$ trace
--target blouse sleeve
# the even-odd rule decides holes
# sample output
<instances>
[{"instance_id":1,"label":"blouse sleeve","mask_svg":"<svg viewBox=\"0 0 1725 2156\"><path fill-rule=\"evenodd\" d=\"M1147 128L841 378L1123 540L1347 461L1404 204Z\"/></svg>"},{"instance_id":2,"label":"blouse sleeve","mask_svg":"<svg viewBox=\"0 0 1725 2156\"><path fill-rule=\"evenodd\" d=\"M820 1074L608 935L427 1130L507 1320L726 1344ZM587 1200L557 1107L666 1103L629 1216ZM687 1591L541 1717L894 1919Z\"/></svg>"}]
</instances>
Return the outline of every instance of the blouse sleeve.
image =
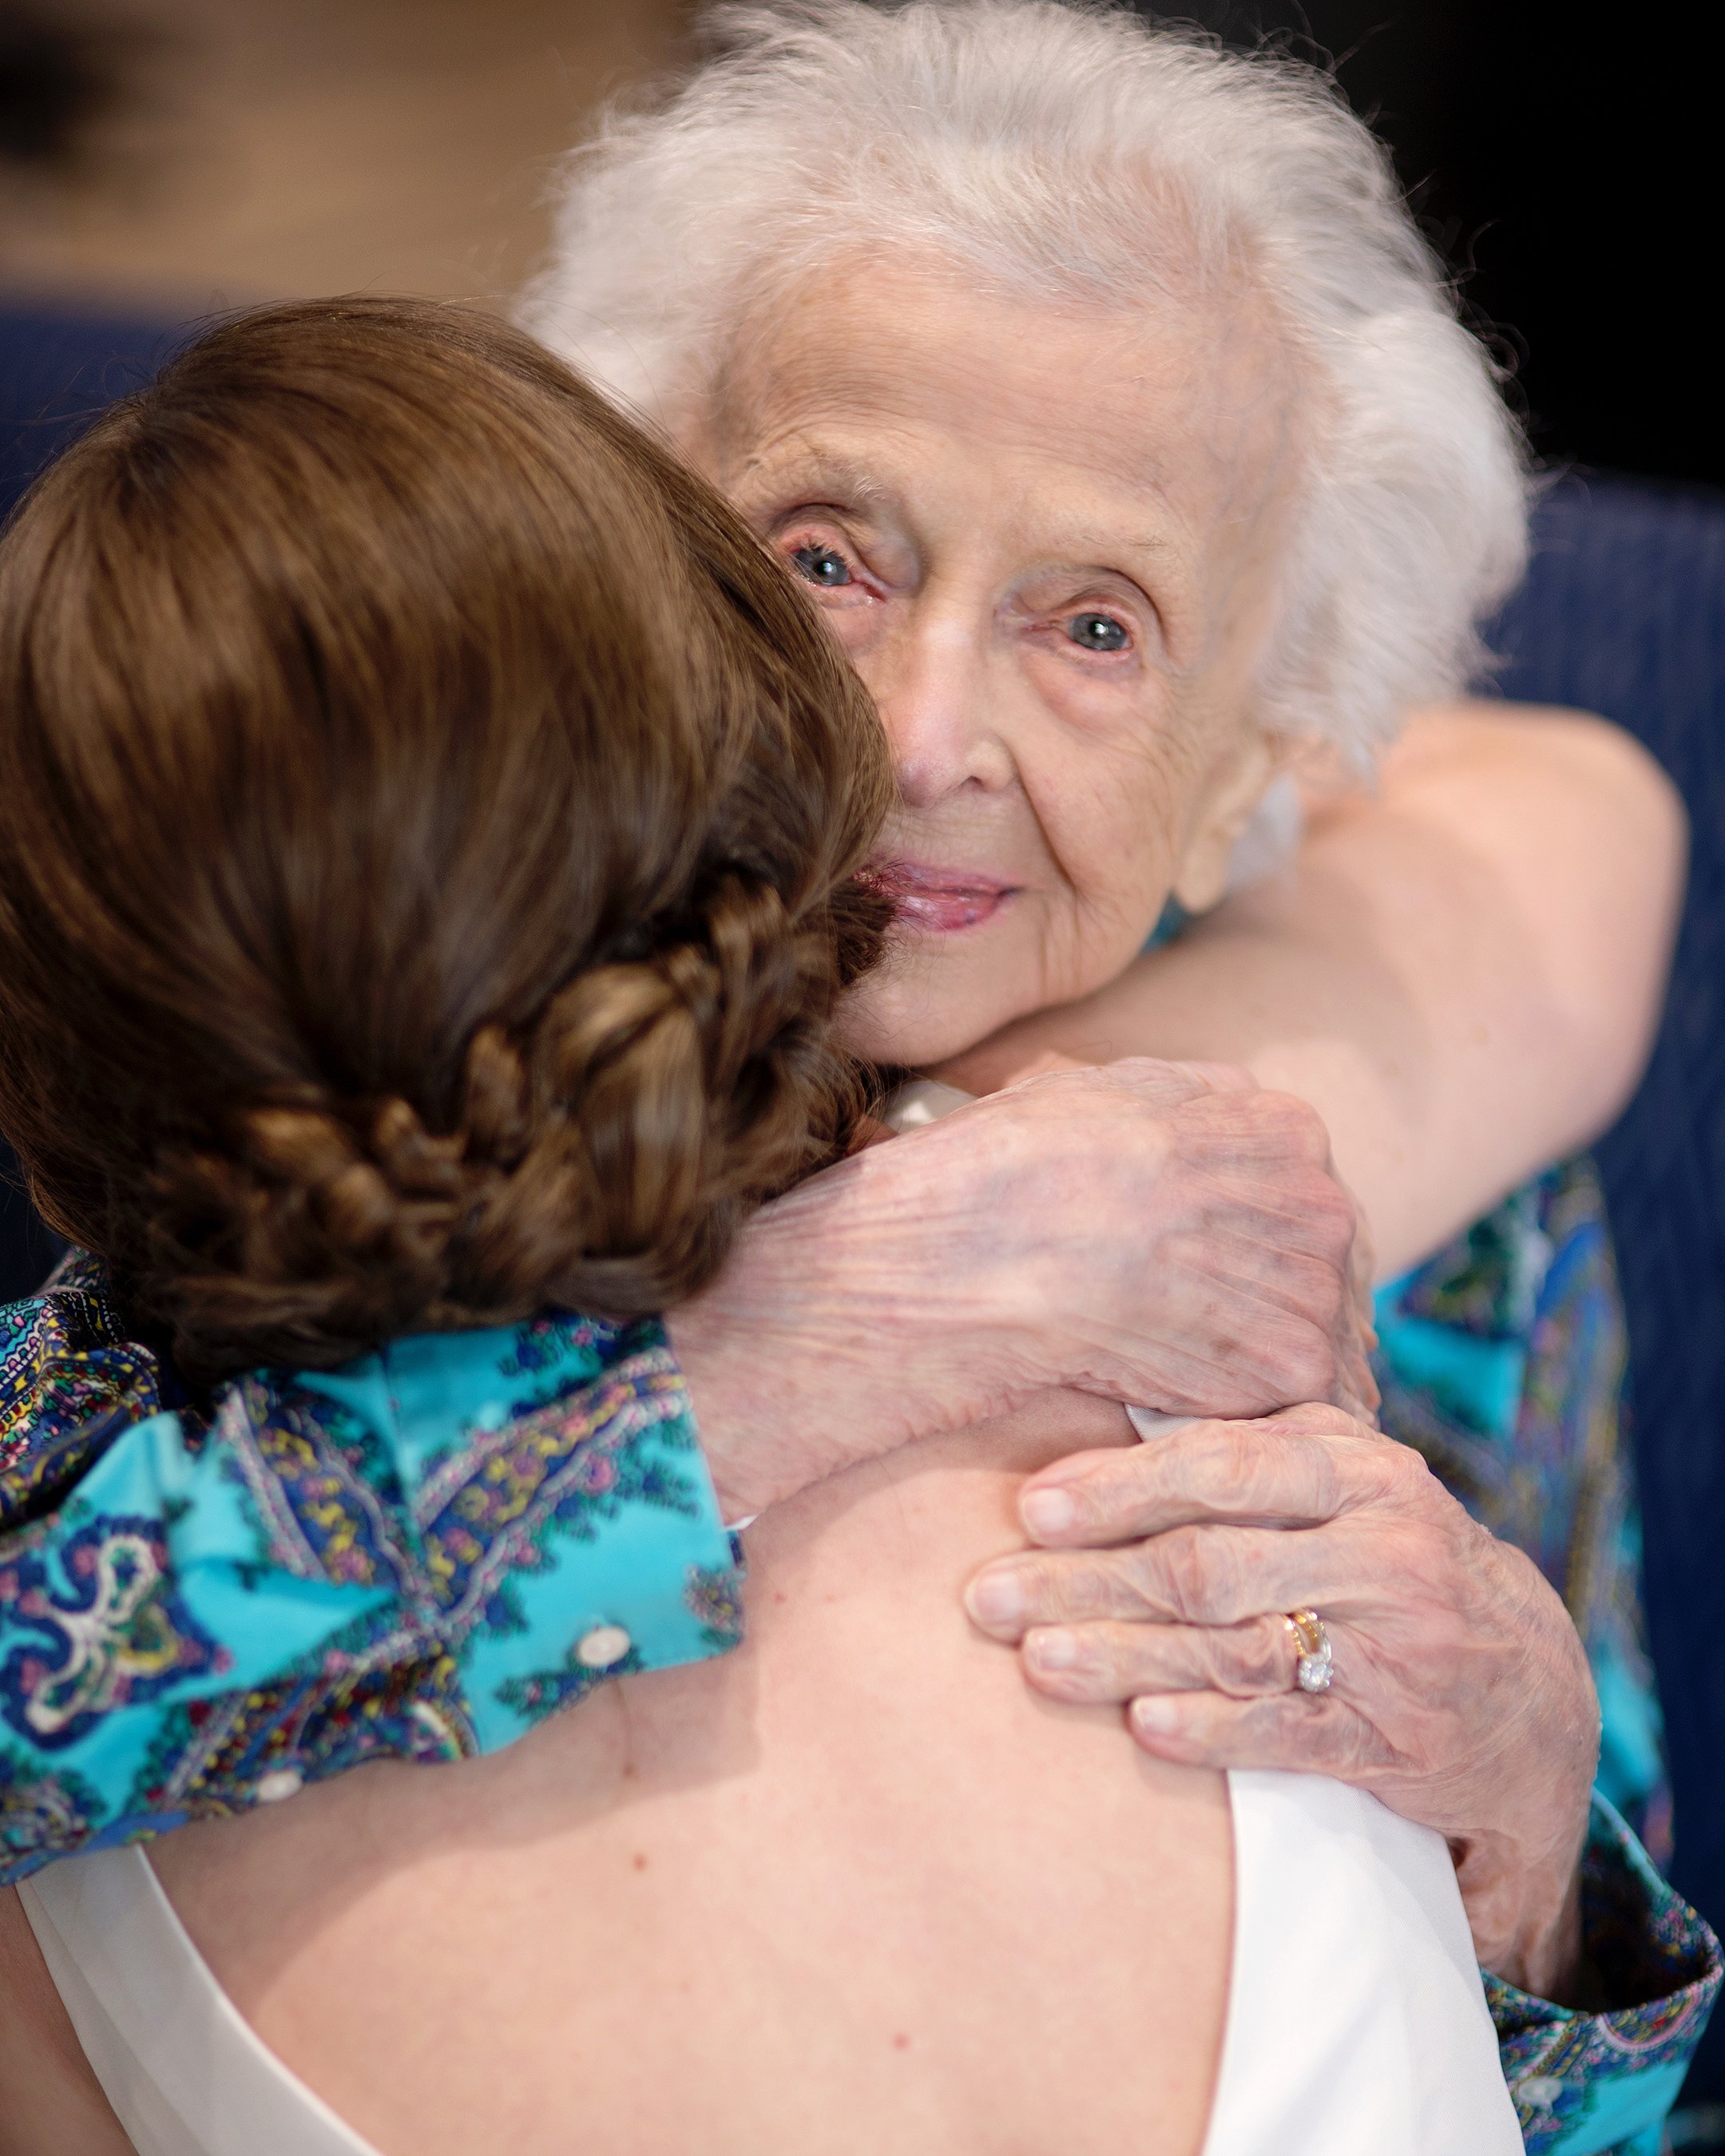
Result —
<instances>
[{"instance_id":1,"label":"blouse sleeve","mask_svg":"<svg viewBox=\"0 0 1725 2156\"><path fill-rule=\"evenodd\" d=\"M721 1522L679 1370L656 1322L619 1327L561 1314L488 1334L431 1336L329 1376L265 1373L226 1385L203 1417L175 1395L172 1373L126 1333L97 1269L82 1260L40 1296L0 1309L0 1884L9 1884L59 1856L162 1833L189 1820L276 1799L372 1757L444 1761L495 1748L608 1677L716 1656L741 1637L741 1553Z\"/></svg>"},{"instance_id":2,"label":"blouse sleeve","mask_svg":"<svg viewBox=\"0 0 1725 2156\"><path fill-rule=\"evenodd\" d=\"M1584 1953L1599 2010L1586 2012L1542 2002L1487 1974L1485 1982L1505 2071L1527 2148L1535 2156L1658 2156L1662 2122L1676 2100L1692 2056L1706 2027L1722 1980L1721 1945L1707 1922L1662 1881L1631 1832L1610 1805L1596 1794L1583 1870Z\"/></svg>"}]
</instances>

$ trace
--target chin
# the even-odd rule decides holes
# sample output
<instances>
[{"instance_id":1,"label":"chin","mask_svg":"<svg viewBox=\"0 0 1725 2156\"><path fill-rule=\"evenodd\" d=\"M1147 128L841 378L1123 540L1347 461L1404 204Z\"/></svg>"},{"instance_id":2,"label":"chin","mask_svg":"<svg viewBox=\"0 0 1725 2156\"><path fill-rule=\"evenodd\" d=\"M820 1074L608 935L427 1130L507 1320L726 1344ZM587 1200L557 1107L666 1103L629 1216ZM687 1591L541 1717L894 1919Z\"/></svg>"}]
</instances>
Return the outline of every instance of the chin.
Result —
<instances>
[{"instance_id":1,"label":"chin","mask_svg":"<svg viewBox=\"0 0 1725 2156\"><path fill-rule=\"evenodd\" d=\"M939 969L892 966L891 959L880 975L866 980L847 1004L838 1029L844 1045L850 1051L874 1063L918 1070L929 1068L972 1048L1022 1013L1024 1007L994 993L966 993L963 988L928 977Z\"/></svg>"}]
</instances>

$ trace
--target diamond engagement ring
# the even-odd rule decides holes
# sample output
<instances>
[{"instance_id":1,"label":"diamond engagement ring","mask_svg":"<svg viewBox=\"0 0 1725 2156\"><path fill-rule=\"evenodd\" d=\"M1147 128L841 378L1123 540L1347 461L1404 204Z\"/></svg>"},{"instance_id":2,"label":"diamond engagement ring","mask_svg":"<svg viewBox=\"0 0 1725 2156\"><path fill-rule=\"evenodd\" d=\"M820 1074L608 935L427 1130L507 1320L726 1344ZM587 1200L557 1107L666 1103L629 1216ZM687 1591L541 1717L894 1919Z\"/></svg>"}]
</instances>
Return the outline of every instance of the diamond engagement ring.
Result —
<instances>
[{"instance_id":1,"label":"diamond engagement ring","mask_svg":"<svg viewBox=\"0 0 1725 2156\"><path fill-rule=\"evenodd\" d=\"M1310 1694L1323 1693L1331 1687L1333 1674L1332 1650L1326 1625L1313 1609L1301 1609L1286 1614L1283 1620L1294 1640L1297 1655L1296 1687Z\"/></svg>"}]
</instances>

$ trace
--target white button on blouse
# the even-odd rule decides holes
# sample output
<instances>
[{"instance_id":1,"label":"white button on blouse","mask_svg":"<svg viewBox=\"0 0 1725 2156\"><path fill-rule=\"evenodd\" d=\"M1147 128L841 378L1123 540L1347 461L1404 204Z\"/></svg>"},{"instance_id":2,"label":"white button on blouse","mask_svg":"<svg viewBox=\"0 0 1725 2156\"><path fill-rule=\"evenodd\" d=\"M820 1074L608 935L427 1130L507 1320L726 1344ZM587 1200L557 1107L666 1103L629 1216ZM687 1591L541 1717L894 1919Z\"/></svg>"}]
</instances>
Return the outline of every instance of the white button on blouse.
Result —
<instances>
[{"instance_id":1,"label":"white button on blouse","mask_svg":"<svg viewBox=\"0 0 1725 2156\"><path fill-rule=\"evenodd\" d=\"M607 1624L596 1626L585 1634L575 1647L576 1658L582 1666L592 1670L611 1668L628 1655L634 1643L629 1632L619 1625Z\"/></svg>"}]
</instances>

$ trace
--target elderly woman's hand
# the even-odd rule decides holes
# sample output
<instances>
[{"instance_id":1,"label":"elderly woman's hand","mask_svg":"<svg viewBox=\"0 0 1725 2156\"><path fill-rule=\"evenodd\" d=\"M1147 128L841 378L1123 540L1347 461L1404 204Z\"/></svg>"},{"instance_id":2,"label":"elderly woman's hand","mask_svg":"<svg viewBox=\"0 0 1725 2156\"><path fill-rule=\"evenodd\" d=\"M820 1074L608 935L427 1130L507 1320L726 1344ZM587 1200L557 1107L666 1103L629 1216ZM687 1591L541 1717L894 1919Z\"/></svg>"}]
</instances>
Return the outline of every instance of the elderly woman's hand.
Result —
<instances>
[{"instance_id":1,"label":"elderly woman's hand","mask_svg":"<svg viewBox=\"0 0 1725 2156\"><path fill-rule=\"evenodd\" d=\"M1008 1409L1040 1391L1066 1386L1177 1412L1254 1414L1301 1398L1329 1397L1351 1406L1374 1397L1365 1354L1370 1320L1356 1254L1356 1212L1330 1168L1327 1134L1315 1111L1234 1071L1136 1060L1037 1076L816 1175L754 1218L716 1285L672 1316L671 1328L721 1497L737 1512L754 1512L851 1462Z\"/></svg>"},{"instance_id":2,"label":"elderly woman's hand","mask_svg":"<svg viewBox=\"0 0 1725 2156\"><path fill-rule=\"evenodd\" d=\"M1037 1549L990 1563L969 1584L972 1619L993 1638L1019 1644L1027 1680L1043 1693L1070 1702L1130 1702L1131 1732L1147 1751L1192 1764L1317 1770L1357 1784L1450 1840L1481 1965L1543 1996L1558 1998L1574 1984L1579 1944L1578 1870L1598 1748L1598 1707L1582 1646L1561 1602L1529 1559L1475 1523L1411 1450L1330 1409L1307 1406L1254 1423L1196 1421L1134 1450L1076 1455L1027 1481L1020 1514ZM1311 1608L1322 1615L1333 1650L1333 1686L1317 1696L1294 1688L1297 1648L1285 1613Z\"/></svg>"}]
</instances>

